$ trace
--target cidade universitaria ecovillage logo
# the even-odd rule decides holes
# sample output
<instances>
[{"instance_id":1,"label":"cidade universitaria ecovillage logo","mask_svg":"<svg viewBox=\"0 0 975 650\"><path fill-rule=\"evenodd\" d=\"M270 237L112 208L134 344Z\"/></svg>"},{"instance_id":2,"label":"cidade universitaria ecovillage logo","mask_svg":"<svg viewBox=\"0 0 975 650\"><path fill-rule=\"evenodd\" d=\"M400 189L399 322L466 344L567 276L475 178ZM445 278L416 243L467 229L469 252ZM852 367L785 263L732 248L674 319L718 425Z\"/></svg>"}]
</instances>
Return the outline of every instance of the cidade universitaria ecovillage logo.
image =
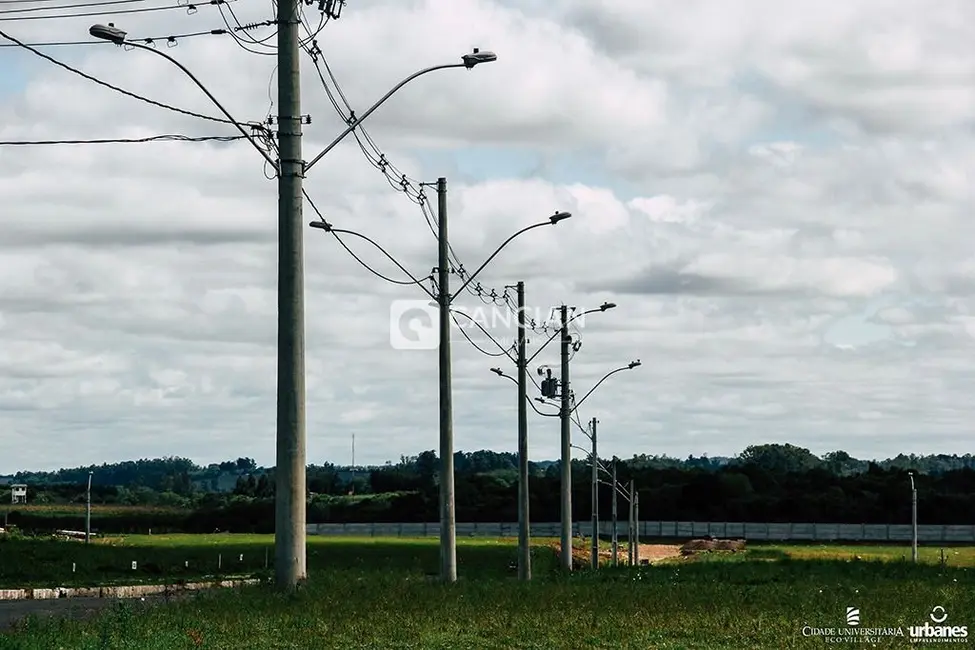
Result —
<instances>
[{"instance_id":1,"label":"cidade universitaria ecovillage logo","mask_svg":"<svg viewBox=\"0 0 975 650\"><path fill-rule=\"evenodd\" d=\"M926 621L922 624L909 626L906 631L903 627L860 627L860 609L852 606L846 607L846 627L815 627L806 625L801 628L801 634L805 637L821 637L825 643L854 644L860 643L877 644L893 637L908 638L913 643L968 643L968 625L946 625L948 616L945 607L938 605L929 614L930 621Z\"/></svg>"}]
</instances>

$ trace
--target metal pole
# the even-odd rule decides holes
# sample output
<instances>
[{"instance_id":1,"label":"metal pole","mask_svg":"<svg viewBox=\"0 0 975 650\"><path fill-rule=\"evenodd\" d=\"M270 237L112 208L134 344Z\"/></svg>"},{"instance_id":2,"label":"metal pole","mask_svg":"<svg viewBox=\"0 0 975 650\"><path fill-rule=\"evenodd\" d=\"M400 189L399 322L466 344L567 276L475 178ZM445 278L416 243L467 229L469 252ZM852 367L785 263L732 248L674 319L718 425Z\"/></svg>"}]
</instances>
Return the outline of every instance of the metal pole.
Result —
<instances>
[{"instance_id":1,"label":"metal pole","mask_svg":"<svg viewBox=\"0 0 975 650\"><path fill-rule=\"evenodd\" d=\"M527 408L528 393L527 382L525 307L524 282L520 281L516 284L518 311L518 346L517 350L518 368L518 445L519 467L518 492L519 504L518 512L519 522L519 580L531 580L529 497L528 433Z\"/></svg>"},{"instance_id":2,"label":"metal pole","mask_svg":"<svg viewBox=\"0 0 975 650\"><path fill-rule=\"evenodd\" d=\"M634 516L634 564L638 566L640 561L639 548L640 541L639 514L639 493L634 489L633 494L634 504L633 502Z\"/></svg>"},{"instance_id":3,"label":"metal pole","mask_svg":"<svg viewBox=\"0 0 975 650\"><path fill-rule=\"evenodd\" d=\"M277 29L279 176L278 185L278 299L276 464L275 545L275 574L277 587L293 591L306 577L306 534L304 318L302 191L304 164L301 157L301 116L298 35L299 15L298 0L283 0L277 4Z\"/></svg>"},{"instance_id":4,"label":"metal pole","mask_svg":"<svg viewBox=\"0 0 975 650\"><path fill-rule=\"evenodd\" d=\"M597 421L594 417L591 422L592 452L591 463L592 479L592 544L591 559L592 569L598 569L599 547L599 532L598 527L599 523L598 506L598 478L597 433L596 429L597 425Z\"/></svg>"},{"instance_id":5,"label":"metal pole","mask_svg":"<svg viewBox=\"0 0 975 650\"><path fill-rule=\"evenodd\" d=\"M91 491L92 473L90 470L88 478L86 493L86 516L85 539L86 544L90 544L91 518Z\"/></svg>"},{"instance_id":6,"label":"metal pole","mask_svg":"<svg viewBox=\"0 0 975 650\"><path fill-rule=\"evenodd\" d=\"M612 466L612 535L611 539L612 551L612 562L614 567L618 567L618 540L617 517L617 505L618 495L617 490L618 486L617 479L617 467L615 457Z\"/></svg>"},{"instance_id":7,"label":"metal pole","mask_svg":"<svg viewBox=\"0 0 975 650\"><path fill-rule=\"evenodd\" d=\"M560 309L561 333L561 407L560 411L561 427L561 566L568 571L572 571L572 503L571 462L570 411L569 356L569 342L567 306L563 304Z\"/></svg>"},{"instance_id":8,"label":"metal pole","mask_svg":"<svg viewBox=\"0 0 975 650\"><path fill-rule=\"evenodd\" d=\"M446 178L440 177L437 182L438 204L438 250L439 322L440 432L440 533L441 579L446 582L457 581L453 443L452 422L451 378L450 327L449 256L447 221Z\"/></svg>"}]
</instances>

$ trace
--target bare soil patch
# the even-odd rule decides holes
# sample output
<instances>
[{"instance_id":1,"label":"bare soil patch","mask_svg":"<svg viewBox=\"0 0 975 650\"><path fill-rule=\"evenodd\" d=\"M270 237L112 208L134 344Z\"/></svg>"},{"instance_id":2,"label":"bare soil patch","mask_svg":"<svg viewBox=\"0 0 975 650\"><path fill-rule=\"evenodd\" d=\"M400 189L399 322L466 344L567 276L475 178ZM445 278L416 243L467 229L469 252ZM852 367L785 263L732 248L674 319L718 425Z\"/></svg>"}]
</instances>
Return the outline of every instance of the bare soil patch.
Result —
<instances>
[{"instance_id":1,"label":"bare soil patch","mask_svg":"<svg viewBox=\"0 0 975 650\"><path fill-rule=\"evenodd\" d=\"M701 553L708 553L717 551L722 552L739 552L745 550L746 544L745 540L737 539L733 540L727 539L695 539L687 542L680 547L680 554L684 556L693 555Z\"/></svg>"},{"instance_id":2,"label":"bare soil patch","mask_svg":"<svg viewBox=\"0 0 975 650\"><path fill-rule=\"evenodd\" d=\"M670 544L638 544L640 563L646 561L652 564L665 559L681 557L681 546ZM586 544L574 543L573 548L573 568L586 568L591 566L591 545L587 542ZM628 549L626 543L619 543L618 548L618 561L620 565L628 564ZM601 547L599 553L600 565L607 565L612 563L612 550ZM560 541L553 540L548 544L555 549L556 553L560 554Z\"/></svg>"}]
</instances>

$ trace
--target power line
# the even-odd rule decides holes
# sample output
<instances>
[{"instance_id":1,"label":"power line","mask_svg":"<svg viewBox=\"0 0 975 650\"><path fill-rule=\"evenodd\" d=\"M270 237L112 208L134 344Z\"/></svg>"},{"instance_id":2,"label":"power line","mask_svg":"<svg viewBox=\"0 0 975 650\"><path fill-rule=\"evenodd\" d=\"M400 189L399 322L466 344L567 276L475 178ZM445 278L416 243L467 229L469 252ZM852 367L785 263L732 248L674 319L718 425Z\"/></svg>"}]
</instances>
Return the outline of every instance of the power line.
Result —
<instances>
[{"instance_id":1,"label":"power line","mask_svg":"<svg viewBox=\"0 0 975 650\"><path fill-rule=\"evenodd\" d=\"M37 56L46 60L70 72L95 83L125 95L152 105L185 115L223 124L234 124L232 121L186 110L156 101L126 90L99 79L70 66L20 41L0 30L0 36L29 51ZM249 125L253 128L257 125Z\"/></svg>"},{"instance_id":2,"label":"power line","mask_svg":"<svg viewBox=\"0 0 975 650\"><path fill-rule=\"evenodd\" d=\"M129 41L150 45L157 41L165 41L171 46L178 44L177 39L182 39L207 35L224 35L228 33L225 29L213 29L213 30L182 34L142 38L140 39L128 38ZM54 42L26 43L22 45L15 43L0 43L0 48L19 47L40 47L63 46L102 45L114 45L114 43L98 39L100 40L80 41L66 41Z\"/></svg>"},{"instance_id":3,"label":"power line","mask_svg":"<svg viewBox=\"0 0 975 650\"><path fill-rule=\"evenodd\" d=\"M103 0L98 2L89 2L65 5L47 6L39 6L15 9L6 9L0 10L0 14L28 13L40 11L49 11L69 9L74 9L103 6L142 3L148 0Z\"/></svg>"},{"instance_id":4,"label":"power line","mask_svg":"<svg viewBox=\"0 0 975 650\"><path fill-rule=\"evenodd\" d=\"M129 144L159 142L228 142L245 139L243 135L227 136L201 136L197 137L175 134L163 134L165 135L150 136L142 138L116 138L96 139L64 140L0 141L0 146L26 146L49 145L110 144Z\"/></svg>"},{"instance_id":5,"label":"power line","mask_svg":"<svg viewBox=\"0 0 975 650\"><path fill-rule=\"evenodd\" d=\"M413 278L409 280L397 280L389 277L374 269L351 250L334 230L328 230L345 250L351 256L363 267L368 271L377 277L393 284L400 285L417 285L423 288L422 282L428 278L417 279ZM388 258L405 271L404 267L375 241L363 235L357 235L375 246ZM302 192L305 198L315 213L323 223L327 223L323 215L304 188Z\"/></svg>"},{"instance_id":6,"label":"power line","mask_svg":"<svg viewBox=\"0 0 975 650\"><path fill-rule=\"evenodd\" d=\"M198 11L198 4L190 4L181 4L158 7L151 7L110 11L83 12L78 13L44 16L26 16L8 17L0 18L0 21L11 21L15 20L19 21L74 18L78 17L133 14L163 11L175 9L186 9L189 16ZM224 4L229 0L209 0L200 4L217 5Z\"/></svg>"}]
</instances>

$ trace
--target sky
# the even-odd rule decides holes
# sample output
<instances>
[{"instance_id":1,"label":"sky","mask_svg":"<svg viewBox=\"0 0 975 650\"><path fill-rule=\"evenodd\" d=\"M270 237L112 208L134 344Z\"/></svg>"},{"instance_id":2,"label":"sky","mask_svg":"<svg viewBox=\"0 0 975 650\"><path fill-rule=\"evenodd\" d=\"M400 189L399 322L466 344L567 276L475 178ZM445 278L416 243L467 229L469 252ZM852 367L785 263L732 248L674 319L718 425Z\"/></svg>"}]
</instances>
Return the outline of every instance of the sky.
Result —
<instances>
[{"instance_id":1,"label":"sky","mask_svg":"<svg viewBox=\"0 0 975 650\"><path fill-rule=\"evenodd\" d=\"M860 458L972 451L975 273L972 172L975 153L975 5L968 0L855 0L836 2L749 0L372 0L351 2L315 36L321 55L301 54L303 157L308 162L345 128L315 67L359 115L403 78L424 67L458 62L475 47L498 53L497 62L429 73L407 84L367 119L366 151L389 162L436 204L435 180L446 177L450 245L466 272L474 271L511 233L567 210L573 218L524 233L505 247L477 278L486 296L524 280L528 311L540 321L558 304L586 311L610 300L619 306L575 320L570 386L578 400L607 373L638 358L643 365L609 377L576 411L581 422L598 418L599 454L735 455L750 444L791 442L821 454L841 448ZM274 464L276 363L277 187L260 154L245 141L0 146L0 473L179 455L203 464L244 456ZM411 331L428 342L429 298L419 285L390 283L367 270L332 235L306 225L317 217L307 202L303 209L308 463L349 463L372 464L438 447L438 357L436 349L403 349ZM273 27L238 31L265 44L243 46L230 35L178 36L270 20L273 5L255 0L138 13L50 18L46 16L175 5L163 2L52 10L46 0L0 4L0 30L25 43L87 41L90 24L113 22L135 39L176 35L176 47L156 46L191 70L239 122L258 122L277 113ZM234 136L234 126L177 113L115 92L17 47L0 47L0 141L142 138L157 135ZM305 189L330 224L371 238L421 280L437 265L437 242L424 213L349 137L306 171ZM517 387L489 370L516 371L500 349L460 316L451 342L455 450L516 451ZM218 109L175 65L148 52L101 43L36 48L88 75L170 106L217 117ZM507 348L515 337L509 308L464 290L453 300ZM558 458L559 422L529 411L530 458ZM410 280L364 238L341 236L363 264L397 282ZM557 341L540 351L528 371L559 367ZM313 32L320 21L316 3L304 11ZM529 331L530 355L549 337ZM573 444L589 445L577 428Z\"/></svg>"}]
</instances>

